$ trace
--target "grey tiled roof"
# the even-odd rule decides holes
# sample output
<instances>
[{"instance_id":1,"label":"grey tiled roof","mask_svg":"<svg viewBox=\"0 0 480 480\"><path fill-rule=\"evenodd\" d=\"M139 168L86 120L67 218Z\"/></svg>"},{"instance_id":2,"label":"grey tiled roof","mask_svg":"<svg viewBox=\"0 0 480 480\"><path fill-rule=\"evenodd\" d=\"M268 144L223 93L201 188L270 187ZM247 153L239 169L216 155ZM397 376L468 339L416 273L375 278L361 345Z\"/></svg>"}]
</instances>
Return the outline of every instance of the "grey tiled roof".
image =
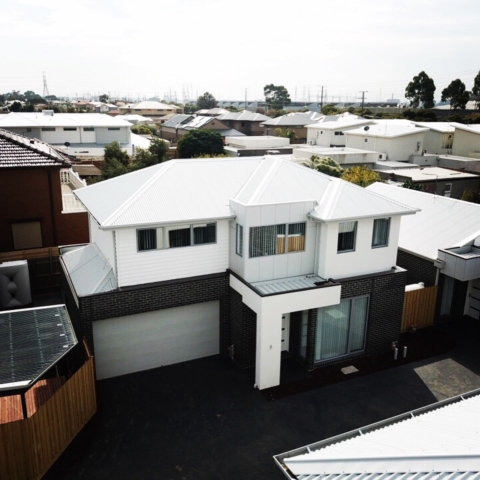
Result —
<instances>
[{"instance_id":1,"label":"grey tiled roof","mask_svg":"<svg viewBox=\"0 0 480 480\"><path fill-rule=\"evenodd\" d=\"M49 145L36 139L33 139L1 129L0 130L0 168L38 167L39 166L71 166L66 157Z\"/></svg>"}]
</instances>

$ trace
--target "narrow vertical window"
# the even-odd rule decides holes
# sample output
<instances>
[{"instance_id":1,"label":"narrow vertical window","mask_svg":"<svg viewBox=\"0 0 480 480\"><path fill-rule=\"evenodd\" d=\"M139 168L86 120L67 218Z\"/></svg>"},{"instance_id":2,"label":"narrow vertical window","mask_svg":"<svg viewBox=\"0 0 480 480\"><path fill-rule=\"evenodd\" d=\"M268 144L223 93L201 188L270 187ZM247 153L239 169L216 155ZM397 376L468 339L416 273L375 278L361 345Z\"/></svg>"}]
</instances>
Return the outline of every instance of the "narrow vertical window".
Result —
<instances>
[{"instance_id":1,"label":"narrow vertical window","mask_svg":"<svg viewBox=\"0 0 480 480\"><path fill-rule=\"evenodd\" d=\"M374 225L372 241L372 247L381 247L388 246L389 230L390 222L390 218L384 218L380 219L374 219Z\"/></svg>"},{"instance_id":2,"label":"narrow vertical window","mask_svg":"<svg viewBox=\"0 0 480 480\"><path fill-rule=\"evenodd\" d=\"M288 252L305 251L305 236L306 226L305 222L302 223L288 224Z\"/></svg>"},{"instance_id":3,"label":"narrow vertical window","mask_svg":"<svg viewBox=\"0 0 480 480\"><path fill-rule=\"evenodd\" d=\"M236 254L240 256L241 257L243 257L243 226L238 224L236 224Z\"/></svg>"},{"instance_id":4,"label":"narrow vertical window","mask_svg":"<svg viewBox=\"0 0 480 480\"><path fill-rule=\"evenodd\" d=\"M357 221L351 222L345 222L339 224L338 242L337 251L340 252L346 252L355 250L355 243L356 237Z\"/></svg>"}]
</instances>

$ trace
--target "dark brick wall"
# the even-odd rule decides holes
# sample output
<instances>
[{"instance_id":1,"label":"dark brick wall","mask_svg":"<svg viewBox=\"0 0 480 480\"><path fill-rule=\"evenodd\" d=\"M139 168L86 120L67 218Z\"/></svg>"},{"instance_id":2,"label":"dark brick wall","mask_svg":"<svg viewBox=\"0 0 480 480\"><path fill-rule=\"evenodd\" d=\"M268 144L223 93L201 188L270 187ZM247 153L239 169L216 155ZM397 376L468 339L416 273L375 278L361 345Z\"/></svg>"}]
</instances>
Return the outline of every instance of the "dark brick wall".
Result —
<instances>
[{"instance_id":1,"label":"dark brick wall","mask_svg":"<svg viewBox=\"0 0 480 480\"><path fill-rule=\"evenodd\" d=\"M146 285L136 288L121 289L116 291L80 298L80 309L77 308L65 277L62 283L62 288L70 315L76 318L82 336L86 338L89 347L94 351L92 322L110 318L188 305L216 300L220 300L220 352L225 355L229 336L229 276L225 273L187 279L181 281L163 282L156 284Z\"/></svg>"},{"instance_id":2,"label":"dark brick wall","mask_svg":"<svg viewBox=\"0 0 480 480\"><path fill-rule=\"evenodd\" d=\"M398 250L397 257L397 265L407 270L407 284L423 282L426 288L435 285L436 275L436 268L433 264L433 262L403 251Z\"/></svg>"},{"instance_id":3,"label":"dark brick wall","mask_svg":"<svg viewBox=\"0 0 480 480\"><path fill-rule=\"evenodd\" d=\"M233 359L240 367L245 368L250 367L255 365L256 349L256 313L242 302L242 296L230 287L230 345L233 345L234 354Z\"/></svg>"}]
</instances>

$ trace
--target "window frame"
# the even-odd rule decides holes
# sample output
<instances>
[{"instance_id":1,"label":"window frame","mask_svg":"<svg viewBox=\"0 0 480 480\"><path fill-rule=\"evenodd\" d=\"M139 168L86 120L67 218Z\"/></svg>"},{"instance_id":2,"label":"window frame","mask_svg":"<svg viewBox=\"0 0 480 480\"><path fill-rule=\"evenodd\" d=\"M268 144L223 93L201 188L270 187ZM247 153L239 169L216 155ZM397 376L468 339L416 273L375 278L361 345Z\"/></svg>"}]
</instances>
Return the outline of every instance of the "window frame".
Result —
<instances>
[{"instance_id":1,"label":"window frame","mask_svg":"<svg viewBox=\"0 0 480 480\"><path fill-rule=\"evenodd\" d=\"M375 248L381 248L388 247L389 243L389 239L391 222L391 217L383 217L385 218L380 218L374 219L374 223L372 235L372 249ZM374 243L377 221L381 221L379 220L387 220L387 221L386 242L384 244L380 244L376 245Z\"/></svg>"},{"instance_id":2,"label":"window frame","mask_svg":"<svg viewBox=\"0 0 480 480\"><path fill-rule=\"evenodd\" d=\"M244 243L243 234L243 226L237 223L236 224L236 236L235 251L237 255L243 258Z\"/></svg>"},{"instance_id":3,"label":"window frame","mask_svg":"<svg viewBox=\"0 0 480 480\"><path fill-rule=\"evenodd\" d=\"M249 228L248 247L248 258L260 258L269 256L280 255L291 253L300 253L306 251L306 243L307 225L307 221L303 222L297 222L277 224L267 225L254 226ZM284 227L284 240L283 251L279 252L271 253L263 255L252 255L252 229L263 229L270 228L273 227ZM289 250L289 227L292 225L299 225L304 224L304 248L301 250ZM277 232L277 240L279 234Z\"/></svg>"},{"instance_id":4,"label":"window frame","mask_svg":"<svg viewBox=\"0 0 480 480\"><path fill-rule=\"evenodd\" d=\"M342 298L340 303L343 301L349 301L348 333L347 338L346 353L342 354L336 356L318 360L315 357L315 352L317 344L318 327L318 323L315 326L316 334L315 332L314 353L314 364L317 365L339 359L344 358L364 352L366 348L369 318L370 300L370 294L365 294L352 297ZM367 301L365 309L365 319L363 340L361 349L351 350L352 342L352 312L353 300L367 298ZM335 307L335 305L324 307L320 307L317 311L323 308L328 308ZM317 314L317 322L318 322L318 312Z\"/></svg>"},{"instance_id":5,"label":"window frame","mask_svg":"<svg viewBox=\"0 0 480 480\"><path fill-rule=\"evenodd\" d=\"M149 228L137 228L136 230L137 252L140 253L152 251L166 250L189 247L193 247L207 245L212 245L217 243L217 222L195 222L197 223L185 224L179 224ZM173 246L165 246L167 243L168 228L175 229L171 227L178 227L177 230L185 230L189 229L189 237L190 243L187 245ZM215 238L213 242L199 243L195 243L195 239L194 228L200 226L209 226L213 225L215 229ZM139 231L154 230L156 231L156 247L148 249L139 249Z\"/></svg>"},{"instance_id":6,"label":"window frame","mask_svg":"<svg viewBox=\"0 0 480 480\"><path fill-rule=\"evenodd\" d=\"M350 222L339 222L338 227L339 227L338 231L337 240L337 254L352 252L356 252L356 243L358 227L358 221L354 220L356 221ZM353 234L354 232L353 241L353 248L349 249L340 250L339 247L339 242L340 234L343 233L347 233L345 232L340 232L340 225L345 224L347 223L354 223L354 227Z\"/></svg>"}]
</instances>

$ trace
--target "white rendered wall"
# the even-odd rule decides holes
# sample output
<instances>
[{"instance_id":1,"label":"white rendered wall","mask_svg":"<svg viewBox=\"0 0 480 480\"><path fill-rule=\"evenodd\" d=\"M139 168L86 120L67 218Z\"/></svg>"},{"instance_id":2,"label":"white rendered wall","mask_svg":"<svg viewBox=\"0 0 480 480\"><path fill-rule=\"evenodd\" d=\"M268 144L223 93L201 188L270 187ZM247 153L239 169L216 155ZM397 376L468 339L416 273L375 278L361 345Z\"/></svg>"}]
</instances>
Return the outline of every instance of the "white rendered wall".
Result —
<instances>
[{"instance_id":1,"label":"white rendered wall","mask_svg":"<svg viewBox=\"0 0 480 480\"><path fill-rule=\"evenodd\" d=\"M453 155L469 157L471 153L476 152L480 152L480 131L476 133L467 131L460 129L456 128L452 152Z\"/></svg>"},{"instance_id":2,"label":"white rendered wall","mask_svg":"<svg viewBox=\"0 0 480 480\"><path fill-rule=\"evenodd\" d=\"M226 137L226 144L232 146L237 146L242 148L253 149L281 147L289 146L291 141L287 138L271 136L246 136L244 137Z\"/></svg>"},{"instance_id":3,"label":"white rendered wall","mask_svg":"<svg viewBox=\"0 0 480 480\"><path fill-rule=\"evenodd\" d=\"M338 279L387 271L396 265L396 261L400 222L400 217L391 217L388 247L372 248L372 240L374 219L366 219L358 220L357 229L355 251L338 253L338 223L320 224L319 242L318 275L324 278Z\"/></svg>"},{"instance_id":4,"label":"white rendered wall","mask_svg":"<svg viewBox=\"0 0 480 480\"><path fill-rule=\"evenodd\" d=\"M85 131L84 128L86 127L81 127L82 129L81 131L82 143L96 143L96 134L95 129L92 131Z\"/></svg>"},{"instance_id":5,"label":"white rendered wall","mask_svg":"<svg viewBox=\"0 0 480 480\"><path fill-rule=\"evenodd\" d=\"M243 296L241 301L257 313L257 328L256 345L255 378L256 386L260 389L265 389L278 385L280 381L282 339L282 314L298 311L340 304L341 285L336 286L289 293L265 297L261 297L235 277L230 276L230 286Z\"/></svg>"},{"instance_id":6,"label":"white rendered wall","mask_svg":"<svg viewBox=\"0 0 480 480\"><path fill-rule=\"evenodd\" d=\"M114 240L114 232L111 230L101 230L98 224L94 218L89 214L90 242L96 244L110 264L113 269L115 274L117 274L116 269L115 249Z\"/></svg>"},{"instance_id":7,"label":"white rendered wall","mask_svg":"<svg viewBox=\"0 0 480 480\"><path fill-rule=\"evenodd\" d=\"M428 130L424 135L424 141L423 148L426 152L436 154L446 154L447 152L452 150L452 148L447 149L442 147L444 138L449 136L447 135L452 135L452 144L453 142L454 132L448 134L431 130Z\"/></svg>"},{"instance_id":8,"label":"white rendered wall","mask_svg":"<svg viewBox=\"0 0 480 480\"><path fill-rule=\"evenodd\" d=\"M95 127L96 139L96 143L101 144L108 144L114 141L116 141L121 144L130 143L130 131L129 127L120 127L119 126L120 130L110 130L106 127Z\"/></svg>"},{"instance_id":9,"label":"white rendered wall","mask_svg":"<svg viewBox=\"0 0 480 480\"><path fill-rule=\"evenodd\" d=\"M313 142L314 145L330 147L333 134L334 133L330 130L318 128L307 128L307 144L311 144Z\"/></svg>"},{"instance_id":10,"label":"white rendered wall","mask_svg":"<svg viewBox=\"0 0 480 480\"><path fill-rule=\"evenodd\" d=\"M159 250L137 252L136 228L116 229L117 259L117 279L119 287L142 284L223 272L228 268L228 220L217 221L217 243Z\"/></svg>"},{"instance_id":11,"label":"white rendered wall","mask_svg":"<svg viewBox=\"0 0 480 480\"><path fill-rule=\"evenodd\" d=\"M301 202L286 204L255 206L244 206L232 200L230 203L236 215L236 220L230 223L230 269L249 282L254 282L313 273L314 269L315 246L316 226L314 222L307 221L307 214L315 208L313 202ZM249 227L294 223L306 222L307 226L306 230L305 251L288 253L261 257L249 258ZM243 226L244 238L243 243L244 249L243 258L235 254L235 226L236 222Z\"/></svg>"}]
</instances>

